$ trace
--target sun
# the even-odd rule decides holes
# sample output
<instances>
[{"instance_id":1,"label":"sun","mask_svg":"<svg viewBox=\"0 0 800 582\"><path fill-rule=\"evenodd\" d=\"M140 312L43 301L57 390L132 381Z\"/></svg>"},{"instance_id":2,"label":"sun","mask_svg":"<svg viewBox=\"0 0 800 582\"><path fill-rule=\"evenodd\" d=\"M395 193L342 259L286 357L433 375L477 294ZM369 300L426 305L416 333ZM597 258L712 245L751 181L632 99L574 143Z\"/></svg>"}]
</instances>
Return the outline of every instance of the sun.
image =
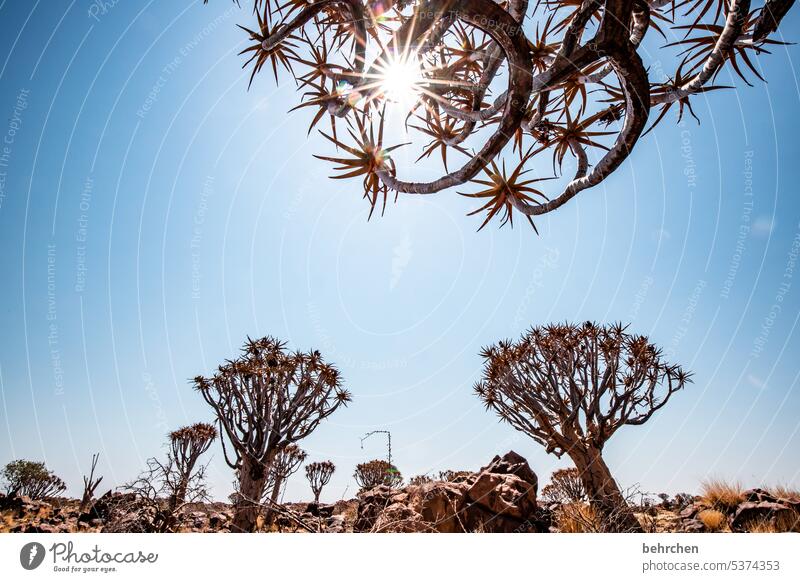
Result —
<instances>
[{"instance_id":1,"label":"sun","mask_svg":"<svg viewBox=\"0 0 800 582\"><path fill-rule=\"evenodd\" d=\"M418 101L424 81L419 60L413 55L399 55L389 59L381 69L380 80L381 91L387 100L405 106L411 106Z\"/></svg>"}]
</instances>

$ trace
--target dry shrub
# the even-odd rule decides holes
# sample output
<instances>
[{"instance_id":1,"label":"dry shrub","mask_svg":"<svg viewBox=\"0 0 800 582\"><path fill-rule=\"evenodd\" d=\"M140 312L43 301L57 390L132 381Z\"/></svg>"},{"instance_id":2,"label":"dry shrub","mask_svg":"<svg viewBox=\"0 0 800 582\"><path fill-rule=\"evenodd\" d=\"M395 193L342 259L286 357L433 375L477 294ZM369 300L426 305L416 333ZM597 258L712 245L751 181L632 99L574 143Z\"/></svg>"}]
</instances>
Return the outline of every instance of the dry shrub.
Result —
<instances>
[{"instance_id":1,"label":"dry shrub","mask_svg":"<svg viewBox=\"0 0 800 582\"><path fill-rule=\"evenodd\" d=\"M697 518L704 524L707 531L714 532L720 531L727 522L727 519L725 514L715 509L709 509L698 512Z\"/></svg>"},{"instance_id":2,"label":"dry shrub","mask_svg":"<svg viewBox=\"0 0 800 582\"><path fill-rule=\"evenodd\" d=\"M786 499L800 499L800 490L794 489L787 486L777 485L779 486L772 487L768 489L769 493L776 497Z\"/></svg>"},{"instance_id":3,"label":"dry shrub","mask_svg":"<svg viewBox=\"0 0 800 582\"><path fill-rule=\"evenodd\" d=\"M555 511L554 522L557 528L560 533L597 533L603 531L602 522L593 508L588 504L580 502L564 503Z\"/></svg>"},{"instance_id":4,"label":"dry shrub","mask_svg":"<svg viewBox=\"0 0 800 582\"><path fill-rule=\"evenodd\" d=\"M743 489L740 483L736 482L729 483L719 479L714 479L702 482L702 500L708 505L725 513L729 513L735 510L738 505L744 501Z\"/></svg>"},{"instance_id":5,"label":"dry shrub","mask_svg":"<svg viewBox=\"0 0 800 582\"><path fill-rule=\"evenodd\" d=\"M800 512L792 510L787 512L781 511L771 518L766 517L750 521L745 526L745 530L751 533L777 533L800 532Z\"/></svg>"}]
</instances>

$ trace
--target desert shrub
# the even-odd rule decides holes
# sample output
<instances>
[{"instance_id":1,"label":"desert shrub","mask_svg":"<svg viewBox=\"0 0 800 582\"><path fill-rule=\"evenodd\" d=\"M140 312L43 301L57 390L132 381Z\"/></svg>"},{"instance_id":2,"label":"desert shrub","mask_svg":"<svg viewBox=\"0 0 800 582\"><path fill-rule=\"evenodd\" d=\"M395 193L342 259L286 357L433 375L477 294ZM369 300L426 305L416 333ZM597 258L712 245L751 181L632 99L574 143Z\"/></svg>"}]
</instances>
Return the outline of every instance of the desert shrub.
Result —
<instances>
[{"instance_id":1,"label":"desert shrub","mask_svg":"<svg viewBox=\"0 0 800 582\"><path fill-rule=\"evenodd\" d=\"M702 500L708 505L725 513L730 513L734 511L738 505L744 501L743 490L742 486L737 482L729 483L719 479L714 479L702 482Z\"/></svg>"},{"instance_id":2,"label":"desert shrub","mask_svg":"<svg viewBox=\"0 0 800 582\"><path fill-rule=\"evenodd\" d=\"M453 482L455 483L464 481L472 474L468 471L443 470L445 471L439 471L437 481Z\"/></svg>"},{"instance_id":3,"label":"desert shrub","mask_svg":"<svg viewBox=\"0 0 800 582\"><path fill-rule=\"evenodd\" d=\"M353 476L362 490L371 489L380 485L386 485L392 487L398 487L402 482L402 475L395 466L387 461L378 459L357 465Z\"/></svg>"},{"instance_id":4,"label":"desert shrub","mask_svg":"<svg viewBox=\"0 0 800 582\"><path fill-rule=\"evenodd\" d=\"M416 475L409 480L409 484L415 486L420 486L434 481L434 479L428 475Z\"/></svg>"},{"instance_id":5,"label":"desert shrub","mask_svg":"<svg viewBox=\"0 0 800 582\"><path fill-rule=\"evenodd\" d=\"M553 503L584 502L588 499L583 483L577 469L573 468L559 469L552 473L549 484L542 489L541 496L546 502Z\"/></svg>"},{"instance_id":6,"label":"desert shrub","mask_svg":"<svg viewBox=\"0 0 800 582\"><path fill-rule=\"evenodd\" d=\"M707 509L699 512L697 517L704 525L707 531L714 532L720 531L727 522L727 518L725 514L715 509Z\"/></svg>"},{"instance_id":7,"label":"desert shrub","mask_svg":"<svg viewBox=\"0 0 800 582\"><path fill-rule=\"evenodd\" d=\"M64 491L66 487L63 480L47 469L44 463L25 460L15 460L7 464L2 471L2 477L6 484L7 496L27 496L33 499L42 499L55 496Z\"/></svg>"}]
</instances>

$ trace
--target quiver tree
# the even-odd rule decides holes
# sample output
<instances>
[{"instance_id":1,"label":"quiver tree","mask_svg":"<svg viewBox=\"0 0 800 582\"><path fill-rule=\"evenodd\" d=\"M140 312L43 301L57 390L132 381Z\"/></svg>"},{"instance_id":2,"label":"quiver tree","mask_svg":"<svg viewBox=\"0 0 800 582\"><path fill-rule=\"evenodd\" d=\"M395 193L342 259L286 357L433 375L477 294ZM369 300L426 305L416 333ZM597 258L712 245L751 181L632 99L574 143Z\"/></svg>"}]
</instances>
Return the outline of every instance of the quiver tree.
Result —
<instances>
[{"instance_id":1,"label":"quiver tree","mask_svg":"<svg viewBox=\"0 0 800 582\"><path fill-rule=\"evenodd\" d=\"M209 497L206 485L206 465L198 464L200 457L207 451L217 434L215 426L205 423L198 423L175 430L168 434L166 459L162 460L155 457L149 458L145 469L135 480L123 485L121 489L134 495L121 514L133 517L138 531L155 532L163 532L174 531L178 522L178 517L186 505L206 501Z\"/></svg>"},{"instance_id":2,"label":"quiver tree","mask_svg":"<svg viewBox=\"0 0 800 582\"><path fill-rule=\"evenodd\" d=\"M238 497L232 524L233 530L250 531L254 529L267 478L279 451L307 436L327 417L351 400L350 393L342 388L339 370L324 361L318 351L289 353L285 349L285 344L271 337L247 341L240 358L225 362L211 378L197 377L194 381L195 387L216 413L218 423L228 442L222 441L226 461L236 472L239 478Z\"/></svg>"},{"instance_id":3,"label":"quiver tree","mask_svg":"<svg viewBox=\"0 0 800 582\"><path fill-rule=\"evenodd\" d=\"M264 497L269 496L269 500L265 514L265 521L271 524L274 514L273 509L278 502L280 493L289 477L296 472L307 457L307 453L295 444L290 444L279 451L276 455L264 489Z\"/></svg>"},{"instance_id":4,"label":"quiver tree","mask_svg":"<svg viewBox=\"0 0 800 582\"><path fill-rule=\"evenodd\" d=\"M559 458L566 453L575 464L589 498L601 515L616 522L606 526L624 530L639 530L638 522L630 511L602 456L603 448L610 437L623 425L642 425L690 380L690 375L677 366L665 362L659 349L649 343L647 337L628 334L623 325L604 326L589 322L581 325L561 324L533 328L517 342L503 341L482 351L485 366L482 380L476 384L475 391L489 409L494 410L502 420L530 436Z\"/></svg>"},{"instance_id":5,"label":"quiver tree","mask_svg":"<svg viewBox=\"0 0 800 582\"><path fill-rule=\"evenodd\" d=\"M52 472L48 470L43 462L36 462L25 460L15 460L7 464L2 471L2 477L6 484L6 489L8 497L17 496L26 496L32 499L42 499L56 496L65 490L66 486L62 480Z\"/></svg>"},{"instance_id":6,"label":"quiver tree","mask_svg":"<svg viewBox=\"0 0 800 582\"><path fill-rule=\"evenodd\" d=\"M554 211L583 191L602 182L626 160L644 134L649 120L656 125L670 110L692 114L691 99L723 87L714 83L723 68L744 79L761 76L752 59L780 41L770 39L794 0L768 0L760 6L750 0L546 0L480 0L252 0L256 27L244 28L251 43L242 51L252 69L250 81L265 68L277 77L282 68L297 82L300 108L310 109L311 130L327 119L330 128L321 132L338 154L317 156L336 165L334 178L358 180L371 211L400 194L431 194L473 183L475 190L462 193L479 204L471 213L483 216L481 228L492 219L510 223L515 212L528 219ZM402 145L415 149L409 160L442 157L437 179L416 182L408 175L413 163L398 164L393 150ZM537 182L550 176L541 174L541 158L549 159L560 182L546 194ZM384 120L391 111L408 120L402 135L385 135ZM641 49L647 37L656 34L667 40L661 50ZM337 121L350 131L337 133ZM675 63L665 73L662 63Z\"/></svg>"},{"instance_id":7,"label":"quiver tree","mask_svg":"<svg viewBox=\"0 0 800 582\"><path fill-rule=\"evenodd\" d=\"M322 490L329 482L335 470L335 465L330 461L309 463L305 468L305 472L314 496L314 503L318 504Z\"/></svg>"},{"instance_id":8,"label":"quiver tree","mask_svg":"<svg viewBox=\"0 0 800 582\"><path fill-rule=\"evenodd\" d=\"M403 481L402 475L394 465L384 460L373 460L357 465L353 476L362 490L366 490L371 489L380 485L385 485L393 488L399 486Z\"/></svg>"},{"instance_id":9,"label":"quiver tree","mask_svg":"<svg viewBox=\"0 0 800 582\"><path fill-rule=\"evenodd\" d=\"M170 502L173 510L184 503L188 486L198 460L209 448L217 435L216 428L211 424L201 422L177 429L169 434L170 454L173 460L177 479L174 494L171 495Z\"/></svg>"},{"instance_id":10,"label":"quiver tree","mask_svg":"<svg viewBox=\"0 0 800 582\"><path fill-rule=\"evenodd\" d=\"M80 505L80 511L85 512L89 507L94 497L94 492L104 477L101 476L95 479L94 474L99 457L99 453L97 453L92 456L91 470L89 475L83 477L84 489Z\"/></svg>"}]
</instances>

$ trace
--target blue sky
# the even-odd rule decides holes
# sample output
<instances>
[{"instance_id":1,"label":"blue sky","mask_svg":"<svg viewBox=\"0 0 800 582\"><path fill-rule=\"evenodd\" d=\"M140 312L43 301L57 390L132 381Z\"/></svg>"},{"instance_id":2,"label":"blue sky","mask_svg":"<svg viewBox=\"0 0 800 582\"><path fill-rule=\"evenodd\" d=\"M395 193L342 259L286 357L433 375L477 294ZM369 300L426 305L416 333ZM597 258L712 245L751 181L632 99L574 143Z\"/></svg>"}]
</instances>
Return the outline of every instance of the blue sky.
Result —
<instances>
[{"instance_id":1,"label":"blue sky","mask_svg":"<svg viewBox=\"0 0 800 582\"><path fill-rule=\"evenodd\" d=\"M368 207L355 183L330 180L331 166L311 156L331 151L318 135L306 136L309 112L287 113L299 100L293 84L261 75L249 91L239 52L244 38L235 23L250 25L251 14L226 2L100 3L87 2L0 2L1 159L0 236L3 285L0 319L0 459L44 459L78 493L92 453L99 450L105 487L133 479L149 456L160 455L167 430L213 416L187 380L236 354L246 336L276 335L297 349L317 348L340 367L355 400L301 443L312 460L332 459L339 468L323 498L354 495L353 465L386 454L380 435L358 442L370 430L392 430L394 460L406 476L443 469L474 469L511 448L526 456L542 482L561 462L484 410L471 388L481 369L479 347L553 320L625 321L663 347L670 359L695 372L695 383L644 426L622 429L607 446L608 461L620 483L650 492L695 490L704 478L721 477L757 484L800 485L799 352L800 274L796 261L800 236L797 46L778 47L756 61L769 82L695 98L699 126L689 116L679 126L672 111L610 179L538 222L539 236L520 223L513 229L490 225L477 234L472 202L449 191L432 197L404 197L367 223ZM231 491L232 474L215 446L210 471L214 494L221 499ZM309 498L307 483L298 474L289 485L288 499ZM781 30L794 41L800 19L793 10ZM659 40L643 48L654 75ZM733 83L726 70L718 81Z\"/></svg>"}]
</instances>

